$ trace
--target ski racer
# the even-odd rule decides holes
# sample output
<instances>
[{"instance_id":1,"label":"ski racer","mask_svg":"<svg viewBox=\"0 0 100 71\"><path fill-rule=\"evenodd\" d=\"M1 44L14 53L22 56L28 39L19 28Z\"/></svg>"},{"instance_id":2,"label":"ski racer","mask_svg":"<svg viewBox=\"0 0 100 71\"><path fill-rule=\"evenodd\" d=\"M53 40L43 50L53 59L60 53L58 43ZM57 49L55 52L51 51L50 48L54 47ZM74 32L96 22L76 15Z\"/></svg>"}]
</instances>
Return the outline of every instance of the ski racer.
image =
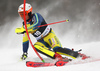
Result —
<instances>
[{"instance_id":1,"label":"ski racer","mask_svg":"<svg viewBox=\"0 0 100 71\"><path fill-rule=\"evenodd\" d=\"M49 25L41 27L36 27L38 26L47 24L44 18L38 13L32 13L32 6L28 3L26 3L25 6L26 7L25 10L25 14L27 25L28 33L33 35L36 39L37 41L34 45L35 49L40 53L46 55L46 56L51 58L54 59L62 59L64 58L60 55L62 55L68 56L74 59L76 59L79 55L79 53L72 50L68 48L63 48L61 44L53 30ZM24 60L28 57L28 56L29 40L26 33L25 28L24 22L22 23L22 27L18 28L16 28L15 33L22 34L23 34L23 45L22 43L23 47L23 53L21 59ZM24 8L24 4L21 4L18 9L18 12L21 18L24 20L24 16L23 14Z\"/></svg>"}]
</instances>

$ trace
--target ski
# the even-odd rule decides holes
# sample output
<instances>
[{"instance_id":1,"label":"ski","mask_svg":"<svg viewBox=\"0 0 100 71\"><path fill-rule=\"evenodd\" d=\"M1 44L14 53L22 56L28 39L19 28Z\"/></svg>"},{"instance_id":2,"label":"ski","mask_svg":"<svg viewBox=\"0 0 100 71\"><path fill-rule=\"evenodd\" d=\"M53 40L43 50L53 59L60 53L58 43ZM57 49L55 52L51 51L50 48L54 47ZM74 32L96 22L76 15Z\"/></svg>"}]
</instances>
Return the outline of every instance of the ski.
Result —
<instances>
[{"instance_id":1,"label":"ski","mask_svg":"<svg viewBox=\"0 0 100 71\"><path fill-rule=\"evenodd\" d=\"M57 61L57 60L52 63L48 62L49 63L45 62L47 63L39 62L27 61L26 64L27 67L41 67L54 66L63 66L68 63L72 62L72 59L64 58L66 59L60 60ZM84 59L89 57L85 56L87 55L82 54L80 55L84 56Z\"/></svg>"},{"instance_id":2,"label":"ski","mask_svg":"<svg viewBox=\"0 0 100 71\"><path fill-rule=\"evenodd\" d=\"M67 63L69 62L67 61L60 60L58 61L53 63L49 63L37 62L27 61L26 64L27 67L41 67L54 66L63 66Z\"/></svg>"},{"instance_id":3,"label":"ski","mask_svg":"<svg viewBox=\"0 0 100 71\"><path fill-rule=\"evenodd\" d=\"M94 59L88 58L90 59L82 60L78 60L66 61L60 60L56 62L52 63L47 62L49 63L38 62L28 61L26 63L27 68L28 67L42 67L55 66L63 66L67 64L68 65L81 64L93 62L98 61L100 61L100 59Z\"/></svg>"},{"instance_id":4,"label":"ski","mask_svg":"<svg viewBox=\"0 0 100 71\"><path fill-rule=\"evenodd\" d=\"M37 62L27 61L26 64L27 67L43 67L47 66L45 67L50 66L54 66L56 64L54 63L49 63Z\"/></svg>"},{"instance_id":5,"label":"ski","mask_svg":"<svg viewBox=\"0 0 100 71\"><path fill-rule=\"evenodd\" d=\"M81 54L80 52L80 55L81 57L74 60L66 58L63 60L57 60L59 61L55 60L54 62L48 62L42 63L44 62L39 62L27 61L26 64L27 67L42 67L55 66L63 66L67 64L67 65L80 64L87 63L91 62L100 61L100 59L96 59L89 56L84 55L86 54Z\"/></svg>"}]
</instances>

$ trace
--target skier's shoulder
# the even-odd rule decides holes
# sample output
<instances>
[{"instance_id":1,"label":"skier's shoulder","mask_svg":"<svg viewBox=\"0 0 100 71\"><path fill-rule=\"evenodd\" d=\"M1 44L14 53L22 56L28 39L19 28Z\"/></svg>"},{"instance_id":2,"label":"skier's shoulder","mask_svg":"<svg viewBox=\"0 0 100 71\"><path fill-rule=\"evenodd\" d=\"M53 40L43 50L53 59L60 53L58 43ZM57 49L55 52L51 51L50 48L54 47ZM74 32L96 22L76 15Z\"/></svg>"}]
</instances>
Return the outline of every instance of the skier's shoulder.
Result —
<instances>
[{"instance_id":1,"label":"skier's shoulder","mask_svg":"<svg viewBox=\"0 0 100 71\"><path fill-rule=\"evenodd\" d=\"M42 19L44 19L40 13L34 13L33 18L35 18L35 20L42 21L44 20Z\"/></svg>"},{"instance_id":2,"label":"skier's shoulder","mask_svg":"<svg viewBox=\"0 0 100 71\"><path fill-rule=\"evenodd\" d=\"M33 16L40 17L41 15L41 17L43 16L39 13L33 13Z\"/></svg>"}]
</instances>

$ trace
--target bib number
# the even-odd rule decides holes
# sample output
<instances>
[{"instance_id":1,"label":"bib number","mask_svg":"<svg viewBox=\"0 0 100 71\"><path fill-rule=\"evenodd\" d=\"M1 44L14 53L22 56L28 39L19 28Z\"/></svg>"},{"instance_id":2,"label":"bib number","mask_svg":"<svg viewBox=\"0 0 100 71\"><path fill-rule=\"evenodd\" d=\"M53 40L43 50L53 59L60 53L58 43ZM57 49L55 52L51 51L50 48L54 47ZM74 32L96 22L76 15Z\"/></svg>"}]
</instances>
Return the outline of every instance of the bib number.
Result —
<instances>
[{"instance_id":1,"label":"bib number","mask_svg":"<svg viewBox=\"0 0 100 71\"><path fill-rule=\"evenodd\" d=\"M36 31L34 34L34 35L39 36L41 35L41 32L40 31Z\"/></svg>"}]
</instances>

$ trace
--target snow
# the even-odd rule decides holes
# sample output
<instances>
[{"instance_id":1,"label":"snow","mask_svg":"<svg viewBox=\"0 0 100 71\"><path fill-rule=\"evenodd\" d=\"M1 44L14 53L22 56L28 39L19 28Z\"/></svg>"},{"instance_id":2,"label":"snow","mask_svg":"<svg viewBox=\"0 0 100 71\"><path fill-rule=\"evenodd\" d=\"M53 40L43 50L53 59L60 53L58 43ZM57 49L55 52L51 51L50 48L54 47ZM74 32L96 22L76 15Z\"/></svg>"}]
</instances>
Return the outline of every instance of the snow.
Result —
<instances>
[{"instance_id":1,"label":"snow","mask_svg":"<svg viewBox=\"0 0 100 71\"><path fill-rule=\"evenodd\" d=\"M7 34L8 36L4 38L2 37L6 36L4 32L5 30L2 32L1 33L0 37L1 37L0 39L2 39L2 42L0 50L0 71L95 71L93 70L98 71L100 71L100 61L90 62L89 63L77 64L66 65L61 67L52 66L50 67L42 67L36 68L26 67L25 62L28 60L37 61L41 61L37 56L31 47L30 45L29 52L29 57L26 61L22 61L21 62L20 57L22 54L22 46L21 44L22 40L22 36L20 35L18 35L14 33L16 27L17 25L17 27L21 25L18 24L14 26L10 31L11 32ZM74 45L70 45L67 47L71 47L69 48L73 47L76 50L82 49L83 51L81 52L91 56L92 57L96 59L99 59L100 57L100 42L89 42L91 43L80 44ZM46 58L48 57L46 57L42 55L41 55L45 60L49 61L51 60ZM34 38L32 38L32 39L33 43L37 41L33 41L34 40L36 39ZM67 45L66 44L64 41L62 43L67 46ZM17 23L21 22L19 21L17 22L15 23ZM63 40L63 38L61 39ZM65 37L64 39L66 39Z\"/></svg>"}]
</instances>

